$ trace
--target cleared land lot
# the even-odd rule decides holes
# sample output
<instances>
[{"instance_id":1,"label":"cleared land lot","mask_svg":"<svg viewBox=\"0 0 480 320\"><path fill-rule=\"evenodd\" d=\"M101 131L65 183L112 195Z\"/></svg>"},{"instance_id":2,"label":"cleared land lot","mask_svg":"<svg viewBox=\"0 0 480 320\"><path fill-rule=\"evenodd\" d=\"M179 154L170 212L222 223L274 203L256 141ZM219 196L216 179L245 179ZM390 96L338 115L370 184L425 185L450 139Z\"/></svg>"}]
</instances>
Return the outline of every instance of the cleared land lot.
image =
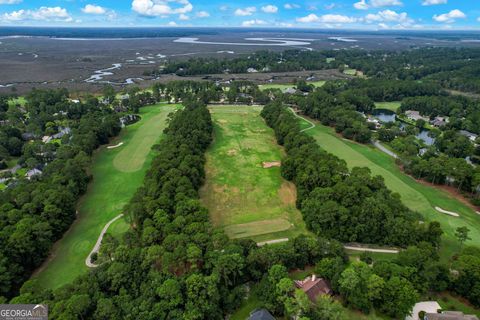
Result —
<instances>
[{"instance_id":1,"label":"cleared land lot","mask_svg":"<svg viewBox=\"0 0 480 320\"><path fill-rule=\"evenodd\" d=\"M250 238L256 241L264 241L281 238L287 238L306 232L300 212L295 208L296 190L293 184L282 179L279 166L274 166L267 168L262 167L264 162L273 162L282 160L283 150L277 144L272 130L267 127L260 115L261 107L241 106L216 106L210 108L215 126L215 139L207 154L207 181L201 192L201 200L208 208L213 222L216 226L223 227L228 235L232 238Z\"/></svg>"},{"instance_id":2,"label":"cleared land lot","mask_svg":"<svg viewBox=\"0 0 480 320\"><path fill-rule=\"evenodd\" d=\"M142 119L137 123L125 128L117 139L111 142L111 146L123 141L123 146L113 149L103 147L95 154L92 168L93 180L86 194L81 200L78 207L79 215L69 231L65 235L54 247L51 258L44 265L35 276L43 288L56 288L72 281L81 274L87 271L85 260L92 249L106 223L120 214L123 208L143 181L145 173L149 167L155 153L150 149L158 140L166 124L166 120L169 113L175 110L178 106L168 105L144 107L140 112ZM116 236L128 230L128 225L124 219L119 219L109 228L108 233ZM142 144L141 148L138 144Z\"/></svg>"},{"instance_id":3,"label":"cleared land lot","mask_svg":"<svg viewBox=\"0 0 480 320\"><path fill-rule=\"evenodd\" d=\"M480 217L469 207L442 190L421 184L402 172L395 163L394 159L371 146L358 144L345 139L336 134L332 128L323 126L317 123L316 127L305 132L313 137L322 148L344 160L350 168L355 167L369 167L373 174L383 176L387 187L400 195L402 200L406 206L422 214L426 222L435 220L440 222L444 231L441 253L442 258L447 259L456 251L460 250L460 244L455 237L455 228L466 225L471 231L469 235L472 239L467 244L480 243ZM459 213L460 217L453 217L434 210L436 206ZM301 127L309 127L308 123L302 120Z\"/></svg>"}]
</instances>

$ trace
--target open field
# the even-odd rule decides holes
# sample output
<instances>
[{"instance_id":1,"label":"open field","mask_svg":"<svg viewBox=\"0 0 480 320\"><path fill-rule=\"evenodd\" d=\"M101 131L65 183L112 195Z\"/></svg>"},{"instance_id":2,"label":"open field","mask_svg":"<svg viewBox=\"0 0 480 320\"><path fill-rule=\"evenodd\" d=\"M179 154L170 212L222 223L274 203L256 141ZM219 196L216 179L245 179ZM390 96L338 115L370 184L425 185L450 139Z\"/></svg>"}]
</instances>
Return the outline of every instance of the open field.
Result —
<instances>
[{"instance_id":1,"label":"open field","mask_svg":"<svg viewBox=\"0 0 480 320\"><path fill-rule=\"evenodd\" d=\"M205 186L201 190L201 199L210 211L212 222L217 226L225 228L226 233L232 238L251 238L257 241L264 241L281 238L287 238L306 232L300 212L295 208L296 192L295 185L281 178L279 166L263 168L263 162L271 162L280 161L283 156L283 151L277 144L271 129L267 127L260 115L261 107L233 106L216 106L210 108L215 126L215 140L207 153L207 178Z\"/></svg>"},{"instance_id":2,"label":"open field","mask_svg":"<svg viewBox=\"0 0 480 320\"><path fill-rule=\"evenodd\" d=\"M394 102L375 102L375 107L378 109L384 109L389 110L395 112L400 108L401 104L401 102L400 101L396 101Z\"/></svg>"},{"instance_id":3,"label":"open field","mask_svg":"<svg viewBox=\"0 0 480 320\"><path fill-rule=\"evenodd\" d=\"M315 138L321 147L342 159L344 159L349 167L369 167L373 174L383 176L387 187L400 195L402 200L406 206L422 214L426 222L435 220L440 222L445 233L443 239L441 250L442 259L447 259L461 247L454 235L456 227L466 226L471 230L470 235L471 239L467 244L480 243L480 217L469 207L442 190L421 184L402 172L395 163L394 159L371 146L361 145L342 138L336 134L332 128L317 124L315 128L305 132ZM439 212L433 209L437 206L446 210L458 212L461 217L453 217ZM308 126L305 122L301 127Z\"/></svg>"},{"instance_id":4,"label":"open field","mask_svg":"<svg viewBox=\"0 0 480 320\"><path fill-rule=\"evenodd\" d=\"M56 288L73 280L79 275L87 271L85 264L85 259L93 247L106 223L120 214L123 208L143 181L145 173L149 167L154 155L150 148L156 143L166 123L167 115L178 107L165 104L142 108L140 112L142 119L138 122L124 129L118 138L111 142L112 145L122 141L124 145L115 149L107 149L105 145L95 154L92 167L93 181L90 185L86 195L82 198L78 206L79 216L70 229L60 241L55 244L51 257L40 269L34 277L38 279L40 285L45 288ZM124 218L113 223L108 232L115 236L119 236L128 229L128 225ZM145 144L139 149L137 144ZM123 150L129 150L129 155ZM157 139L152 139L155 134Z\"/></svg>"},{"instance_id":5,"label":"open field","mask_svg":"<svg viewBox=\"0 0 480 320\"><path fill-rule=\"evenodd\" d=\"M259 85L260 90L276 89L285 90L290 88L294 88L297 87L293 84L279 84L274 83L270 84L267 84ZM312 85L315 87L321 87L327 82L325 81L315 81L311 82L307 82L307 83Z\"/></svg>"}]
</instances>

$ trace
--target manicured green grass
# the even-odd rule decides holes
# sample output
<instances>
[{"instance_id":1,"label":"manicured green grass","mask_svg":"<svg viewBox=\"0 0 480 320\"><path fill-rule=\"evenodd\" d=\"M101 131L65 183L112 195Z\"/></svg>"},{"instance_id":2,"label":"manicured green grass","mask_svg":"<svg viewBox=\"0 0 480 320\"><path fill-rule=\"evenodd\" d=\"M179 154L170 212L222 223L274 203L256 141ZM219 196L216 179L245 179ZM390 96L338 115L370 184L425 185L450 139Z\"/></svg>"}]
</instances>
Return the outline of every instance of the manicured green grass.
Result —
<instances>
[{"instance_id":1,"label":"manicured green grass","mask_svg":"<svg viewBox=\"0 0 480 320\"><path fill-rule=\"evenodd\" d=\"M396 101L394 102L375 102L375 107L378 109L384 109L389 110L395 112L400 108L401 104L401 102L400 101Z\"/></svg>"},{"instance_id":2,"label":"manicured green grass","mask_svg":"<svg viewBox=\"0 0 480 320\"><path fill-rule=\"evenodd\" d=\"M229 319L232 320L245 320L249 318L250 313L256 309L261 307L262 303L254 292L252 292L249 296L242 304L239 309L234 312Z\"/></svg>"},{"instance_id":3,"label":"manicured green grass","mask_svg":"<svg viewBox=\"0 0 480 320\"><path fill-rule=\"evenodd\" d=\"M226 233L232 238L251 238L257 241L263 241L294 236L306 232L300 212L295 208L296 190L293 184L282 179L279 167L263 168L263 162L270 162L281 161L284 154L281 148L277 144L272 130L267 127L260 115L261 107L235 106L216 106L210 108L214 122L215 134L215 139L207 154L207 178L205 186L201 189L201 197L203 202L209 210L214 225L225 228Z\"/></svg>"},{"instance_id":4,"label":"manicured green grass","mask_svg":"<svg viewBox=\"0 0 480 320\"><path fill-rule=\"evenodd\" d=\"M318 143L322 148L344 160L350 168L355 167L368 167L374 175L382 175L388 188L394 192L400 194L403 203L411 209L420 213L426 221L439 221L445 233L442 238L441 255L444 260L448 259L453 253L458 252L460 244L454 236L456 227L466 226L471 230L470 234L471 240L466 244L477 244L480 240L480 215L476 214L471 208L453 197L449 194L439 189L421 184L402 172L391 157L371 146L358 144L342 138L336 134L332 128L317 124L316 128L306 131L310 135L315 138ZM438 206L446 210L459 213L461 217L453 217L437 212L433 207Z\"/></svg>"},{"instance_id":5,"label":"manicured green grass","mask_svg":"<svg viewBox=\"0 0 480 320\"><path fill-rule=\"evenodd\" d=\"M473 307L469 302L462 298L453 295L447 292L442 292L444 293L439 294L434 297L439 304L442 308L442 310L449 311L461 311L467 314L472 315L476 315L480 317L480 309Z\"/></svg>"},{"instance_id":6,"label":"manicured green grass","mask_svg":"<svg viewBox=\"0 0 480 320\"><path fill-rule=\"evenodd\" d=\"M125 128L117 139L110 144L115 145L121 141L124 145L115 149L109 149L102 147L94 156L92 169L93 181L90 185L86 195L82 198L78 206L79 216L65 236L55 245L52 256L34 277L38 279L40 286L44 288L55 288L70 282L88 270L85 264L85 260L95 244L102 229L106 223L121 213L124 207L143 181L145 173L149 167L154 155L151 148L159 139L166 124L167 115L179 107L165 104L141 108L140 114L142 118L139 122ZM117 237L128 229L128 225L123 218L112 225L110 232ZM129 150L130 154L126 155L124 150ZM140 149L136 144L144 144ZM152 138L155 133L157 138Z\"/></svg>"},{"instance_id":7,"label":"manicured green grass","mask_svg":"<svg viewBox=\"0 0 480 320\"><path fill-rule=\"evenodd\" d=\"M294 88L297 87L293 84L272 84L259 85L260 90L275 89L285 90L290 88ZM307 83L312 85L315 87L321 87L327 82L325 81L314 81L310 82L307 82Z\"/></svg>"}]
</instances>

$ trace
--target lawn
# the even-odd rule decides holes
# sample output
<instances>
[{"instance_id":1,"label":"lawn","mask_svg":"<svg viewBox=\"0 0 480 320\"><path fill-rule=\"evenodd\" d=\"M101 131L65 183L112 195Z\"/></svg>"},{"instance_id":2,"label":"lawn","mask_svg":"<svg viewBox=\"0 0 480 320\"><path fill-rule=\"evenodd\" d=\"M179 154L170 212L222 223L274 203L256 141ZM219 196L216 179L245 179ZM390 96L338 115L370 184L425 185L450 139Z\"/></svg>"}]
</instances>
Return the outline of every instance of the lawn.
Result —
<instances>
[{"instance_id":1,"label":"lawn","mask_svg":"<svg viewBox=\"0 0 480 320\"><path fill-rule=\"evenodd\" d=\"M400 108L401 104L401 102L400 101L396 101L394 102L375 102L375 105L376 109L384 109L389 110L395 112Z\"/></svg>"},{"instance_id":2,"label":"lawn","mask_svg":"<svg viewBox=\"0 0 480 320\"><path fill-rule=\"evenodd\" d=\"M480 216L472 209L442 190L421 184L402 172L391 157L371 146L358 144L342 138L336 134L332 128L317 124L317 128L305 131L314 138L322 148L344 160L350 168L355 167L369 167L373 174L383 176L387 187L400 195L403 203L411 209L420 213L426 221L439 221L445 233L443 237L441 252L442 259L446 260L460 248L460 244L456 239L454 235L456 227L466 226L471 230L470 234L471 240L466 244L475 244L480 242ZM434 209L435 205L450 211L458 212L460 217L452 217L438 212Z\"/></svg>"},{"instance_id":3,"label":"lawn","mask_svg":"<svg viewBox=\"0 0 480 320\"><path fill-rule=\"evenodd\" d=\"M124 146L113 149L102 148L95 153L92 166L93 181L90 185L86 195L78 203L79 217L61 240L55 244L51 257L34 276L42 287L54 289L72 281L78 276L86 272L85 260L95 243L102 229L106 223L121 213L123 208L141 184L153 158L155 153L150 149L158 140L166 124L167 115L179 107L165 104L142 108L140 112L142 119L138 122L124 129L118 138L111 142L111 146L124 141ZM110 232L115 236L119 236L128 229L128 225L124 219L120 219L111 226ZM142 143L142 147L137 146Z\"/></svg>"},{"instance_id":4,"label":"lawn","mask_svg":"<svg viewBox=\"0 0 480 320\"><path fill-rule=\"evenodd\" d=\"M206 182L200 193L202 201L209 210L213 224L224 228L227 234L232 238L250 238L256 241L265 241L281 238L289 238L302 233L306 233L304 224L300 212L295 208L296 194L296 189L293 184L281 178L280 167L263 168L263 162L281 161L284 154L283 149L277 145L273 132L264 122L260 115L261 107L233 106L216 106L210 108L214 122L215 140L207 152L207 177Z\"/></svg>"},{"instance_id":5,"label":"lawn","mask_svg":"<svg viewBox=\"0 0 480 320\"><path fill-rule=\"evenodd\" d=\"M297 87L293 84L272 84L259 85L260 90L276 89L285 90L290 88L294 88ZM321 87L327 82L325 81L316 81L310 82L310 81L306 83L313 85L315 87Z\"/></svg>"}]
</instances>

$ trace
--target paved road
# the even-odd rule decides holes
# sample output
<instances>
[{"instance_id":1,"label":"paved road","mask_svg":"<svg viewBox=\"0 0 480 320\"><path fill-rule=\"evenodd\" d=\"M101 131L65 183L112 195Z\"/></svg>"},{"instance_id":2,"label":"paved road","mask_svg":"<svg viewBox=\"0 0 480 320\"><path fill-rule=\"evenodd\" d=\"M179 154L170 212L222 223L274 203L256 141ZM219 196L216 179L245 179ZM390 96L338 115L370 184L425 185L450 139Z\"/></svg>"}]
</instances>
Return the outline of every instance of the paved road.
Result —
<instances>
[{"instance_id":1,"label":"paved road","mask_svg":"<svg viewBox=\"0 0 480 320\"><path fill-rule=\"evenodd\" d=\"M90 253L87 257L85 261L85 264L90 268L94 268L100 266L91 262L91 257L94 253L98 253L100 248L101 243L105 234L110 226L112 224L123 216L123 214L121 214L116 217L108 222L102 230L100 235L94 247Z\"/></svg>"},{"instance_id":2,"label":"paved road","mask_svg":"<svg viewBox=\"0 0 480 320\"><path fill-rule=\"evenodd\" d=\"M344 245L344 248L350 250L366 252L386 253L389 253L394 254L399 253L399 250L397 249L379 249L364 247L358 246Z\"/></svg>"},{"instance_id":3,"label":"paved road","mask_svg":"<svg viewBox=\"0 0 480 320\"><path fill-rule=\"evenodd\" d=\"M400 158L398 156L398 155L384 146L378 141L377 140L373 140L372 142L374 146L383 152L387 154L396 159Z\"/></svg>"},{"instance_id":4,"label":"paved road","mask_svg":"<svg viewBox=\"0 0 480 320\"><path fill-rule=\"evenodd\" d=\"M280 238L282 239L278 239L267 241L257 243L257 246L261 247L262 246L269 244L273 244L286 242L290 240L287 238Z\"/></svg>"}]
</instances>

